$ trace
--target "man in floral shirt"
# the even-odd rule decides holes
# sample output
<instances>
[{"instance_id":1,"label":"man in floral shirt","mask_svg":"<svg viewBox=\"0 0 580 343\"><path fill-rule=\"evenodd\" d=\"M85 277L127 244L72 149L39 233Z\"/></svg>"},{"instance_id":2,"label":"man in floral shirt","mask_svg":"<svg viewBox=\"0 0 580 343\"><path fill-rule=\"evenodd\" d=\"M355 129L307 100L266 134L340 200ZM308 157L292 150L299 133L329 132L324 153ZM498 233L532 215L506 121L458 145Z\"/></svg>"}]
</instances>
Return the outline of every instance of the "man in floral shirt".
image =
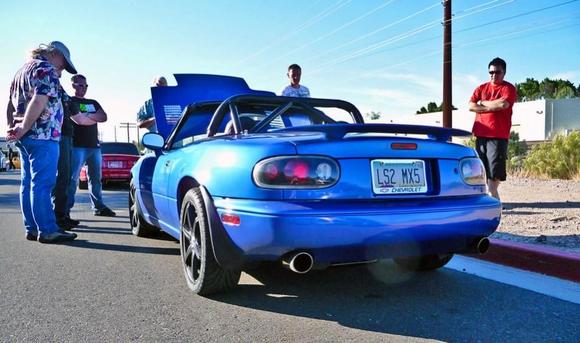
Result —
<instances>
[{"instance_id":1,"label":"man in floral shirt","mask_svg":"<svg viewBox=\"0 0 580 343\"><path fill-rule=\"evenodd\" d=\"M54 243L73 240L77 237L74 233L61 232L56 222L51 200L51 191L55 185L63 111L61 100L63 92L59 80L62 69L76 75L76 70L71 62L68 48L61 42L55 41L31 51L31 58L15 75L10 88L10 102L15 111L13 115L13 122L8 124L7 140L15 140L21 156L21 185L20 200L27 240L37 240L42 243Z\"/></svg>"}]
</instances>

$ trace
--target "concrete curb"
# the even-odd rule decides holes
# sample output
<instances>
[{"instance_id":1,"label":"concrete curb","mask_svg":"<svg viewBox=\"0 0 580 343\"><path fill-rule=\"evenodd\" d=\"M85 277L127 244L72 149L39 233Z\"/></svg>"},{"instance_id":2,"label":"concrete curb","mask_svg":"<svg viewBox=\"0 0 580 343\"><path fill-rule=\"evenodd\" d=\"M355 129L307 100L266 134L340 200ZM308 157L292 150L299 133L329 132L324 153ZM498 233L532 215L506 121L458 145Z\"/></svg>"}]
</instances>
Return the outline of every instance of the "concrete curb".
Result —
<instances>
[{"instance_id":1,"label":"concrete curb","mask_svg":"<svg viewBox=\"0 0 580 343\"><path fill-rule=\"evenodd\" d=\"M580 283L580 254L566 252L534 245L518 243L504 240L490 239L490 247L487 253L482 255L470 254L468 256L500 264L543 274Z\"/></svg>"}]
</instances>

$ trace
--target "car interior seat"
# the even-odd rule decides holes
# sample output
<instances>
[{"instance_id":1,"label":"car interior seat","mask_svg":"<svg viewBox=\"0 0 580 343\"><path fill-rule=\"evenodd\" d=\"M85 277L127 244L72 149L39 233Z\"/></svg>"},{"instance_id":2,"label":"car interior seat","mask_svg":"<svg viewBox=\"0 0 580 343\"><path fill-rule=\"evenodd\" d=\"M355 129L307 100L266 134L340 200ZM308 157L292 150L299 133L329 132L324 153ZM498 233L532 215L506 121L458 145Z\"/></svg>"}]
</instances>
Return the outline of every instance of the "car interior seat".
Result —
<instances>
[{"instance_id":1,"label":"car interior seat","mask_svg":"<svg viewBox=\"0 0 580 343\"><path fill-rule=\"evenodd\" d=\"M257 122L253 119L249 117L239 117L240 122L242 131L249 130L255 126ZM230 120L227 124L225 128L224 133L228 135L233 135L234 133L234 129L233 122Z\"/></svg>"}]
</instances>

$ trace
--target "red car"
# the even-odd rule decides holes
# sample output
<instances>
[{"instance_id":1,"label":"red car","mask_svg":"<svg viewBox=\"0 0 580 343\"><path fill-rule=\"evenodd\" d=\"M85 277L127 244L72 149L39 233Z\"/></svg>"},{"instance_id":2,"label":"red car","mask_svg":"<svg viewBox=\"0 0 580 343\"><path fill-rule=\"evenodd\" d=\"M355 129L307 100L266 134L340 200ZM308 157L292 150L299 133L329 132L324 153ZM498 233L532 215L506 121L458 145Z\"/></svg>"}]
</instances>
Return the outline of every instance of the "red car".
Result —
<instances>
[{"instance_id":1,"label":"red car","mask_svg":"<svg viewBox=\"0 0 580 343\"><path fill-rule=\"evenodd\" d=\"M140 157L137 147L133 143L110 142L101 143L102 161L102 181L103 185L112 182L130 182L130 171L133 166ZM80 174L79 185L79 189L88 189L87 166L85 165L81 170Z\"/></svg>"}]
</instances>

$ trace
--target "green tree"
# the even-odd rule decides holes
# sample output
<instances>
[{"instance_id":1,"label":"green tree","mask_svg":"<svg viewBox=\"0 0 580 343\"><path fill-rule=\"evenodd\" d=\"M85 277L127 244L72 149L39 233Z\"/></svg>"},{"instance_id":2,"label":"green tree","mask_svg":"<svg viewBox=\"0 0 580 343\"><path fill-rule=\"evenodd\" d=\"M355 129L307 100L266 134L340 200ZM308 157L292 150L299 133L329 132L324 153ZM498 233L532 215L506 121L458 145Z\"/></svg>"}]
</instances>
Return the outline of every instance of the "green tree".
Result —
<instances>
[{"instance_id":1,"label":"green tree","mask_svg":"<svg viewBox=\"0 0 580 343\"><path fill-rule=\"evenodd\" d=\"M557 81L549 79L550 78L546 78L540 83L540 87L541 97L544 99L553 99L555 98L558 85Z\"/></svg>"},{"instance_id":2,"label":"green tree","mask_svg":"<svg viewBox=\"0 0 580 343\"><path fill-rule=\"evenodd\" d=\"M546 78L540 82L532 78L527 78L526 81L515 85L519 101L531 101L541 99L566 99L580 96L580 84L577 89L574 84L568 80L561 80L563 79L554 80Z\"/></svg>"},{"instance_id":3,"label":"green tree","mask_svg":"<svg viewBox=\"0 0 580 343\"><path fill-rule=\"evenodd\" d=\"M416 114L421 114L428 113L427 109L423 106L424 107L421 107L419 111L416 111Z\"/></svg>"},{"instance_id":4,"label":"green tree","mask_svg":"<svg viewBox=\"0 0 580 343\"><path fill-rule=\"evenodd\" d=\"M427 111L430 113L434 112L438 112L440 110L436 103L434 102L429 102L427 105Z\"/></svg>"},{"instance_id":5,"label":"green tree","mask_svg":"<svg viewBox=\"0 0 580 343\"><path fill-rule=\"evenodd\" d=\"M562 87L557 89L556 95L556 99L566 99L573 98L576 96L575 92L575 88L568 85L563 85Z\"/></svg>"},{"instance_id":6,"label":"green tree","mask_svg":"<svg viewBox=\"0 0 580 343\"><path fill-rule=\"evenodd\" d=\"M532 78L527 78L525 82L521 83L515 85L517 92L519 101L531 101L540 99L541 95L540 87L540 83L536 80Z\"/></svg>"},{"instance_id":7,"label":"green tree","mask_svg":"<svg viewBox=\"0 0 580 343\"><path fill-rule=\"evenodd\" d=\"M365 116L371 120L376 120L380 118L382 114L381 112L372 111L365 114Z\"/></svg>"},{"instance_id":8,"label":"green tree","mask_svg":"<svg viewBox=\"0 0 580 343\"><path fill-rule=\"evenodd\" d=\"M438 107L437 104L434 102L430 102L427 104L427 108L423 107L425 106L421 107L417 112L416 110L416 114L421 114L428 113L439 112L443 111L443 103L441 103ZM456 107L452 105L452 110L457 110L457 108Z\"/></svg>"}]
</instances>

